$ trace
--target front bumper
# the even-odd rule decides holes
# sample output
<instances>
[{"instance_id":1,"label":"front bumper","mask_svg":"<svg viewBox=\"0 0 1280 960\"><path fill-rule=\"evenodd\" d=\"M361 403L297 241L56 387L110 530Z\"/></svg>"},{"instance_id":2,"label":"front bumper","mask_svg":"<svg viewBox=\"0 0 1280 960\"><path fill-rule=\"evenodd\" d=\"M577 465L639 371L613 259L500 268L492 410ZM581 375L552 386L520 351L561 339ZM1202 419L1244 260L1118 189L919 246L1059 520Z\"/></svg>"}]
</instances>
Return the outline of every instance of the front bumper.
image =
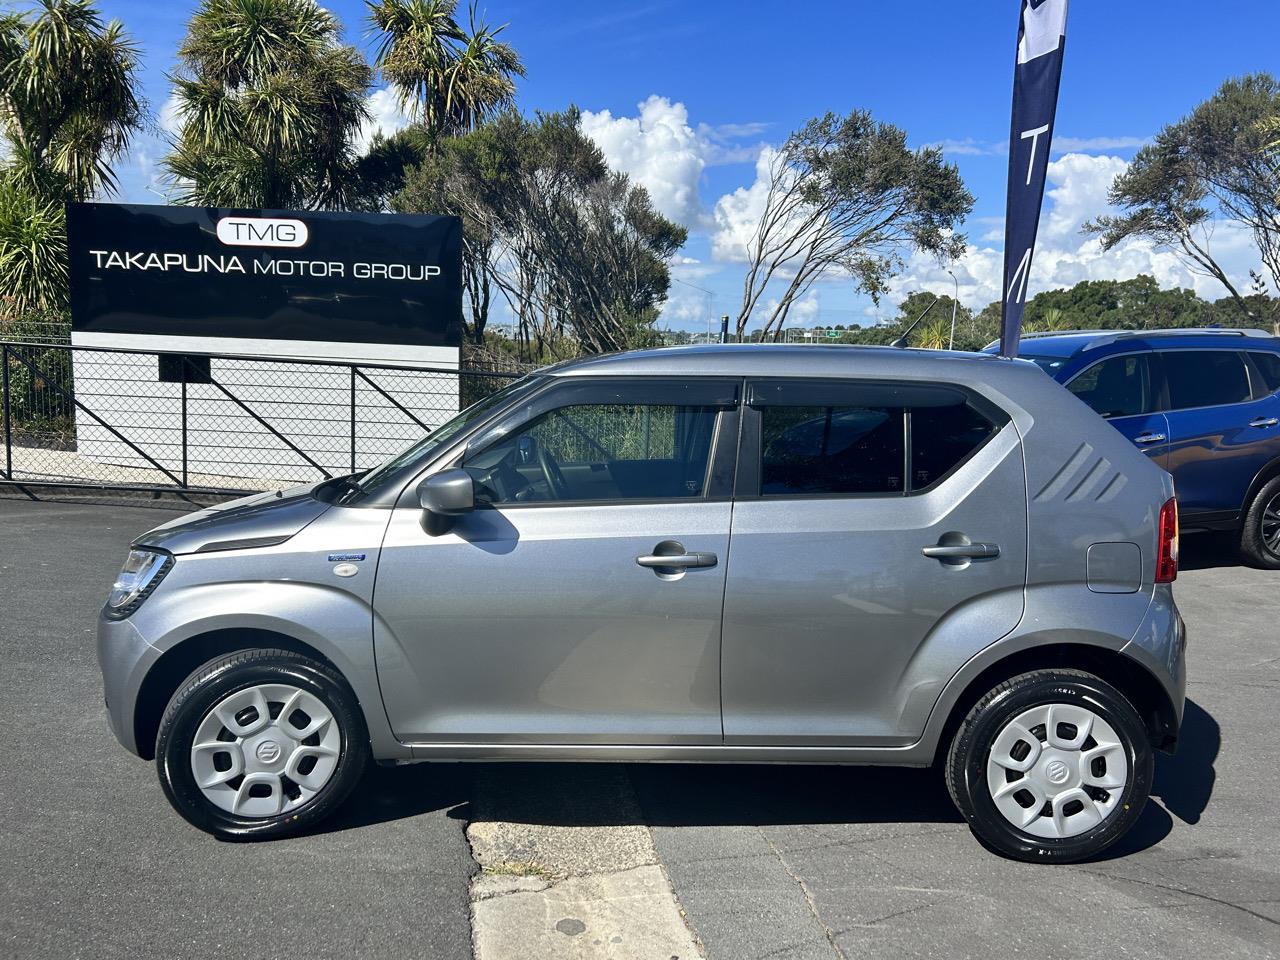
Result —
<instances>
[{"instance_id":1,"label":"front bumper","mask_svg":"<svg viewBox=\"0 0 1280 960\"><path fill-rule=\"evenodd\" d=\"M148 672L161 655L160 651L146 641L135 628L131 619L112 620L100 615L97 626L97 655L103 679L104 694L110 728L120 743L133 754L142 756L135 734L135 710L142 684Z\"/></svg>"}]
</instances>

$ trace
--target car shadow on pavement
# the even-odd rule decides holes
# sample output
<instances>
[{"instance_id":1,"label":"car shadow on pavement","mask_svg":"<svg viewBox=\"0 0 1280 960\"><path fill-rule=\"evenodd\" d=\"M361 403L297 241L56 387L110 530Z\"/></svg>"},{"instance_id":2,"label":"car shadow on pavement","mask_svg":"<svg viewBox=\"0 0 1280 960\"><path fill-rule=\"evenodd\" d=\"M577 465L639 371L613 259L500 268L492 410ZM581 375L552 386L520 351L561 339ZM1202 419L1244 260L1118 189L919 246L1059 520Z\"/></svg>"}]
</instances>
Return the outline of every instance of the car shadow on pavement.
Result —
<instances>
[{"instance_id":1,"label":"car shadow on pavement","mask_svg":"<svg viewBox=\"0 0 1280 960\"><path fill-rule=\"evenodd\" d=\"M1221 748L1220 729L1216 720L1194 700L1187 700L1176 754L1171 756L1157 751L1155 757L1155 771L1151 797L1137 823L1124 837L1094 860L1099 861L1119 858L1153 847L1171 833L1174 818L1191 825L1198 823L1211 798L1216 780L1215 762Z\"/></svg>"},{"instance_id":2,"label":"car shadow on pavement","mask_svg":"<svg viewBox=\"0 0 1280 960\"><path fill-rule=\"evenodd\" d=\"M1228 567L1236 567L1242 565L1239 549L1239 537L1235 532L1206 531L1184 535L1180 539L1180 549L1179 566L1182 571L1190 571Z\"/></svg>"},{"instance_id":3,"label":"car shadow on pavement","mask_svg":"<svg viewBox=\"0 0 1280 960\"><path fill-rule=\"evenodd\" d=\"M319 834L341 831L404 819L466 803L471 797L473 773L468 765L452 763L421 763L398 766L371 765L347 799L332 817L327 818L309 832Z\"/></svg>"}]
</instances>

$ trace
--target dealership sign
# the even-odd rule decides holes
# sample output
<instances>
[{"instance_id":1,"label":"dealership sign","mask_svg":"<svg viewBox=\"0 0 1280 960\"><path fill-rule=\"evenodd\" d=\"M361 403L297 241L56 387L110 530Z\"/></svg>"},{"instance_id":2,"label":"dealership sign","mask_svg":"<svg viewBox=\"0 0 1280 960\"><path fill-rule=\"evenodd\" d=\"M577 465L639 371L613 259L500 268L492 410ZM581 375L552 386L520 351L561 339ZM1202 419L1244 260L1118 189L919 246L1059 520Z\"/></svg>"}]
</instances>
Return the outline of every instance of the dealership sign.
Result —
<instances>
[{"instance_id":1,"label":"dealership sign","mask_svg":"<svg viewBox=\"0 0 1280 960\"><path fill-rule=\"evenodd\" d=\"M67 207L73 332L101 334L127 334L441 346L458 346L461 341L461 223L454 217L240 210L176 206L72 204Z\"/></svg>"}]
</instances>

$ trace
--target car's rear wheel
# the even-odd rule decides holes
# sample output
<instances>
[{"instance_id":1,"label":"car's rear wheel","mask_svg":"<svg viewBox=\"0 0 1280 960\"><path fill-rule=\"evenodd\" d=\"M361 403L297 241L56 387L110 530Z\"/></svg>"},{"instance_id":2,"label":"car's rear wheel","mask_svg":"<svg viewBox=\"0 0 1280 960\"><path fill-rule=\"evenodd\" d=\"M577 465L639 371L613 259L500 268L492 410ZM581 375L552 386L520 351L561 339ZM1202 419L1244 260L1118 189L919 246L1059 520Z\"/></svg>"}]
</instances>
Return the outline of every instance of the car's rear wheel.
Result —
<instances>
[{"instance_id":1,"label":"car's rear wheel","mask_svg":"<svg viewBox=\"0 0 1280 960\"><path fill-rule=\"evenodd\" d=\"M1246 511L1241 532L1241 552L1248 562L1267 569L1280 569L1280 475L1263 484Z\"/></svg>"},{"instance_id":2,"label":"car's rear wheel","mask_svg":"<svg viewBox=\"0 0 1280 960\"><path fill-rule=\"evenodd\" d=\"M950 794L977 837L996 851L1017 859L1035 862L1072 862L1094 856L1124 835L1138 818L1148 797L1153 773L1152 749L1140 717L1123 695L1095 675L1064 669L1034 671L1003 682L975 704L954 736L948 756L946 773Z\"/></svg>"},{"instance_id":3,"label":"car's rear wheel","mask_svg":"<svg viewBox=\"0 0 1280 960\"><path fill-rule=\"evenodd\" d=\"M172 697L161 721L156 747L157 769L163 789L176 810L196 827L226 838L275 838L306 828L327 816L345 799L365 768L369 754L367 731L359 707L343 679L327 666L287 650L242 651L209 662L190 676Z\"/></svg>"}]
</instances>

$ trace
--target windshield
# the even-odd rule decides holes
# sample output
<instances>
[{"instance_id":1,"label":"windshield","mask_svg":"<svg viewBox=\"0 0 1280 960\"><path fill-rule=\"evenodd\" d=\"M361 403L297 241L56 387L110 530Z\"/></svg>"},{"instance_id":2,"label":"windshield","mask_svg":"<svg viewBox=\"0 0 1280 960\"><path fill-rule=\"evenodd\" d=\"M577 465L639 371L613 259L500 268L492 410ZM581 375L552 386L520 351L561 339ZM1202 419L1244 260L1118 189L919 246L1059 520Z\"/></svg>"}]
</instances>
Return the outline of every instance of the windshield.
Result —
<instances>
[{"instance_id":1,"label":"windshield","mask_svg":"<svg viewBox=\"0 0 1280 960\"><path fill-rule=\"evenodd\" d=\"M526 376L491 395L478 401L459 413L456 417L440 425L403 451L372 470L358 481L359 489L365 493L370 493L379 488L406 467L424 460L443 444L484 419L492 412L514 398L530 391L542 383L545 378L538 376Z\"/></svg>"},{"instance_id":2,"label":"windshield","mask_svg":"<svg viewBox=\"0 0 1280 960\"><path fill-rule=\"evenodd\" d=\"M1059 373L1065 366L1070 358L1050 356L1039 356L1021 353L1018 358L1032 361L1053 378L1057 379Z\"/></svg>"}]
</instances>

